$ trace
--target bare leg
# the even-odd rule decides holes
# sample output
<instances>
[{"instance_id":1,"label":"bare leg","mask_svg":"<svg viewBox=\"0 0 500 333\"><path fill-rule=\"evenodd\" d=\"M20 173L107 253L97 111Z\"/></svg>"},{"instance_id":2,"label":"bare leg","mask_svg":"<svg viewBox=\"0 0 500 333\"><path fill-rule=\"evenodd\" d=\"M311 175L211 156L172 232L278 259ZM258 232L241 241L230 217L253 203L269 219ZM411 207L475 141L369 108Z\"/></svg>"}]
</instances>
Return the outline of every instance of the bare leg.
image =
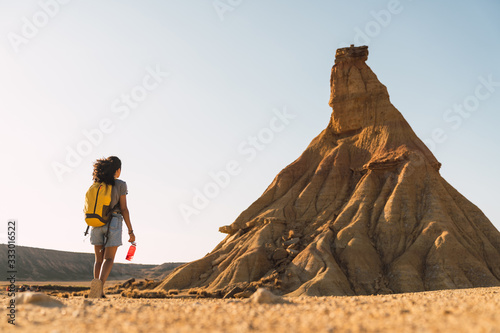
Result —
<instances>
[{"instance_id":1,"label":"bare leg","mask_svg":"<svg viewBox=\"0 0 500 333\"><path fill-rule=\"evenodd\" d=\"M118 246L114 246L112 247L106 247L104 250L104 259L100 272L99 278L103 283L103 285L106 281L110 273L113 266L114 260Z\"/></svg>"},{"instance_id":2,"label":"bare leg","mask_svg":"<svg viewBox=\"0 0 500 333\"><path fill-rule=\"evenodd\" d=\"M96 245L94 246L95 250L95 255L94 272L94 278L97 279L98 279L100 274L102 263L103 263L104 251L102 251L100 250L104 247L101 245Z\"/></svg>"}]
</instances>

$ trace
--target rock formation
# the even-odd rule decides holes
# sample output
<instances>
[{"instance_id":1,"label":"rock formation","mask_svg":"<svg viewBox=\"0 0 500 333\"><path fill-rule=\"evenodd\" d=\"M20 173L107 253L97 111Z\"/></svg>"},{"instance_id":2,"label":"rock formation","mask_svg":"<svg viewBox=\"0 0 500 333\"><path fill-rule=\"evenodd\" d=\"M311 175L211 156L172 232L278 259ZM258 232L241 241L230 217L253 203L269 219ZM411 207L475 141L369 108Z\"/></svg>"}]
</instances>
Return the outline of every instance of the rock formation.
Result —
<instances>
[{"instance_id":1,"label":"rock formation","mask_svg":"<svg viewBox=\"0 0 500 333\"><path fill-rule=\"evenodd\" d=\"M368 47L350 47L337 50L335 64L332 69L330 106L333 110L328 127L314 139L299 158L280 172L263 194L230 225L221 227L219 231L229 234L212 252L200 259L182 266L169 275L158 288L167 290L197 288L221 295L251 290L264 286L289 296L310 295L344 295L413 292L429 290L491 286L500 286L500 233L480 210L459 193L439 175L440 164L390 101L386 88L367 65Z\"/></svg>"}]
</instances>

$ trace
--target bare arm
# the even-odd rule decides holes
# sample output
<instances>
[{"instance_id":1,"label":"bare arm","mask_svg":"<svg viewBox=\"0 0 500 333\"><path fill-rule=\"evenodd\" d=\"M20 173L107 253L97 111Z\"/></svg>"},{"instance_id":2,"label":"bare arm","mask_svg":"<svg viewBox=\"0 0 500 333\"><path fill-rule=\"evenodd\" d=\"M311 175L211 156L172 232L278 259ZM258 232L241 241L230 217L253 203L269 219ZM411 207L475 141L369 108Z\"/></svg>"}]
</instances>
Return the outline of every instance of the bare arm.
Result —
<instances>
[{"instance_id":1,"label":"bare arm","mask_svg":"<svg viewBox=\"0 0 500 333\"><path fill-rule=\"evenodd\" d=\"M130 235L128 242L134 242L135 240L135 236L133 232L132 224L131 224L129 211L127 206L126 195L121 195L120 198L120 206L121 212L128 229L129 237Z\"/></svg>"}]
</instances>

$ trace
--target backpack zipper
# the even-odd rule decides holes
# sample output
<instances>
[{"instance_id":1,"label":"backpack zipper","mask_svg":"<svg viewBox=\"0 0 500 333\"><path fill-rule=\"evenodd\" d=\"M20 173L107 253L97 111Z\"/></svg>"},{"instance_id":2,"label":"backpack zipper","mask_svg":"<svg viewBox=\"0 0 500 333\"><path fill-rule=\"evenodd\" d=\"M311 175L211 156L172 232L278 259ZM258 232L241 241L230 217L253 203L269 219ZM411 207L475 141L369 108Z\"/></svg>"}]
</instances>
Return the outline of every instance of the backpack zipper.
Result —
<instances>
[{"instance_id":1,"label":"backpack zipper","mask_svg":"<svg viewBox=\"0 0 500 333\"><path fill-rule=\"evenodd\" d=\"M100 185L97 192L96 197L96 199L94 209L94 213L95 215L96 207L97 205L99 192L102 186L103 185Z\"/></svg>"}]
</instances>

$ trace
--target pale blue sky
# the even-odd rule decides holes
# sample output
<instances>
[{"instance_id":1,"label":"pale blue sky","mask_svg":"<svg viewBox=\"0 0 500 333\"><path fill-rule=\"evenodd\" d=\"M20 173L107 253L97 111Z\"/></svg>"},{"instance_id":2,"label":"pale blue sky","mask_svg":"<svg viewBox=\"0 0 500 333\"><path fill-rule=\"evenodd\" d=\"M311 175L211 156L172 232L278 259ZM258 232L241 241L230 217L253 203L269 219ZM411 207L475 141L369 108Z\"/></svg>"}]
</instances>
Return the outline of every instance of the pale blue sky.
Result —
<instances>
[{"instance_id":1,"label":"pale blue sky","mask_svg":"<svg viewBox=\"0 0 500 333\"><path fill-rule=\"evenodd\" d=\"M210 252L224 236L217 227L229 224L263 192L277 173L299 156L312 139L326 127L332 110L328 107L330 74L336 48L352 43L369 45L368 64L388 89L392 101L442 164L441 175L479 208L500 228L498 164L500 85L500 3L493 1L458 2L454 1L251 1L69 1L45 0L20 2L0 0L0 153L2 157L0 203L0 242L6 242L7 219L18 219L18 243L22 245L82 252L93 252L88 240L84 241L83 196L91 181L92 163L96 158L117 154L123 161L122 179L129 185L129 206L138 244L135 262L154 263L195 260ZM196 192L211 182L210 172L222 171L231 160L239 167L204 209L185 221L178 207L191 204ZM67 149L79 148L89 154L67 167ZM94 137L95 144L89 143L83 132L91 132L108 120L108 133ZM260 134L266 142L251 154L251 137ZM58 163L72 170L57 176L53 166ZM117 261L124 262L126 245L118 251ZM276 117L276 112L294 115L284 121ZM460 115L453 106L467 105ZM127 107L126 94L135 96ZM45 14L39 3L43 3L51 15Z\"/></svg>"}]
</instances>

